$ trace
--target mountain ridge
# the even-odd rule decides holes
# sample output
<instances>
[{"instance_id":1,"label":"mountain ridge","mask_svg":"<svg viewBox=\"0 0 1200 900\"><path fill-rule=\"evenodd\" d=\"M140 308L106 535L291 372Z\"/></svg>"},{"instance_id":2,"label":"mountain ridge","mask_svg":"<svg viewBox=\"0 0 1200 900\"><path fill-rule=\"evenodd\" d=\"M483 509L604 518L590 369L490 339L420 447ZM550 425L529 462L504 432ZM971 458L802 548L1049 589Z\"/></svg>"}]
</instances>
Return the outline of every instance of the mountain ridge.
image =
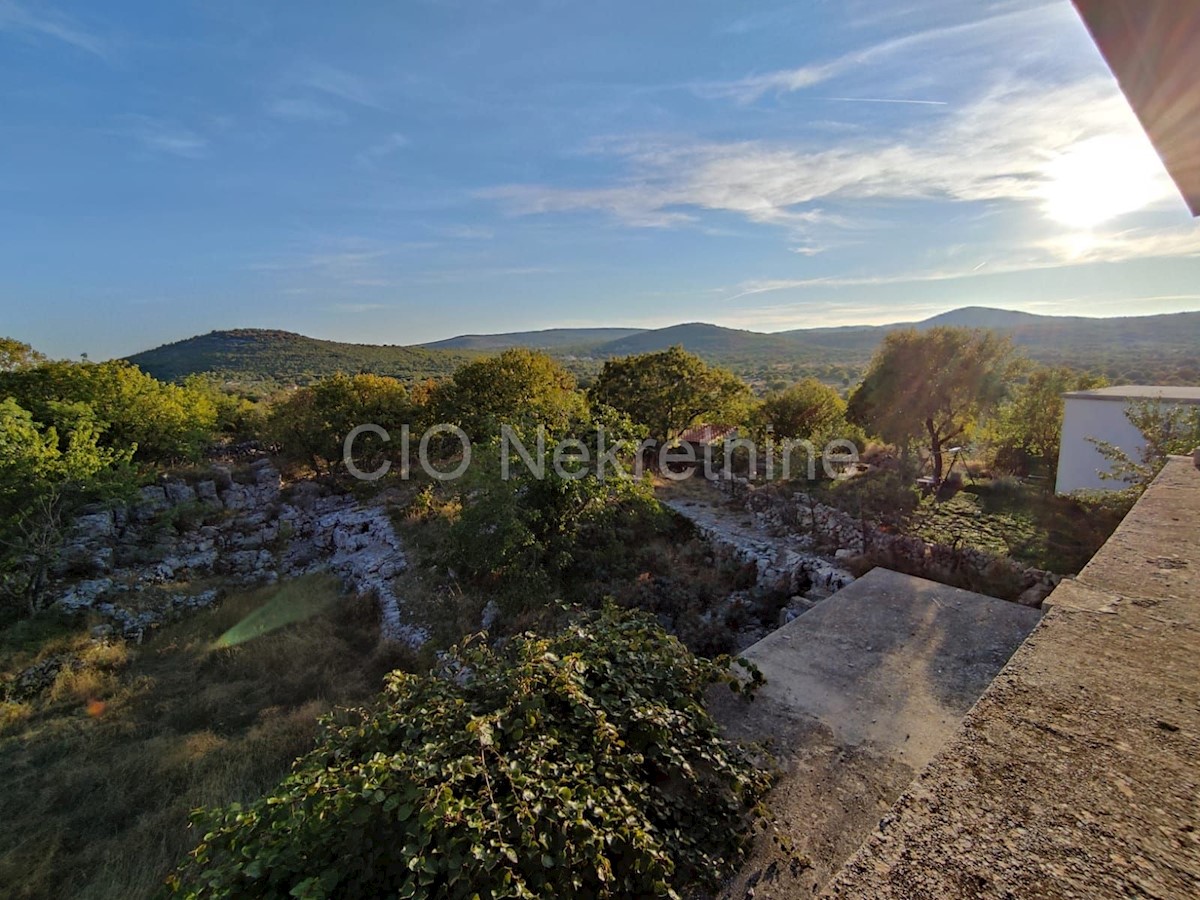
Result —
<instances>
[{"instance_id":1,"label":"mountain ridge","mask_svg":"<svg viewBox=\"0 0 1200 900\"><path fill-rule=\"evenodd\" d=\"M367 371L409 380L444 376L480 354L520 346L544 350L563 359L580 375L594 374L603 358L658 351L677 344L718 364L728 366L754 382L765 382L811 374L844 381L863 368L887 333L902 328L924 329L944 325L991 328L1009 336L1020 350L1039 362L1088 368L1118 379L1123 372L1138 378L1170 366L1174 383L1200 379L1200 311L1101 318L1043 315L978 306L951 310L920 321L872 325L819 327L767 333L693 322L652 329L617 328L561 329L458 336L419 345L380 345L329 341L273 329L238 329L215 331L147 350L126 358L156 377L172 381L194 373L209 373L230 379L302 383L340 371Z\"/></svg>"}]
</instances>

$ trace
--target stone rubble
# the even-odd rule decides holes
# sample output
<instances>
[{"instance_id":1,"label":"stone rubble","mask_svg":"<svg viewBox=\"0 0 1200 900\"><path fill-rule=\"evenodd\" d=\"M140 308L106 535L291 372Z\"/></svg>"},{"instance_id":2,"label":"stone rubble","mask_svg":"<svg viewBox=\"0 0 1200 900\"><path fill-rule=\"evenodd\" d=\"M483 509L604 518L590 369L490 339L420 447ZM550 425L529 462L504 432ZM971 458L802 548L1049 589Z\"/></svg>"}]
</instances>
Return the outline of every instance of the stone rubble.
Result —
<instances>
[{"instance_id":1,"label":"stone rubble","mask_svg":"<svg viewBox=\"0 0 1200 900\"><path fill-rule=\"evenodd\" d=\"M76 519L64 547L57 573L57 607L68 612L91 611L100 615L124 636L138 638L164 621L210 605L221 597L218 588L187 583L217 577L224 583L247 586L273 584L281 578L326 571L339 577L348 592L374 595L380 605L382 634L415 647L427 639L423 630L405 622L392 582L408 565L404 550L383 507L362 505L349 495L332 495L315 482L302 482L283 491L280 475L267 457L252 462L239 480L226 466L212 465L208 477L192 484L176 480L143 487L132 506L89 513Z\"/></svg>"}]
</instances>

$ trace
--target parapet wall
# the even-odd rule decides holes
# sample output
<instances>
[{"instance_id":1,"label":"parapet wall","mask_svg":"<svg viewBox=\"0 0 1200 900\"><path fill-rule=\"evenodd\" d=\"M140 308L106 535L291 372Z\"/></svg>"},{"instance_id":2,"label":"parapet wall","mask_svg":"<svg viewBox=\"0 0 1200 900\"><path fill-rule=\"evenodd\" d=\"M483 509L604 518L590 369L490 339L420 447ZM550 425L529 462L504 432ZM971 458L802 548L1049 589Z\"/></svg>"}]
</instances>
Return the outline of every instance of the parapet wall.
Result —
<instances>
[{"instance_id":1,"label":"parapet wall","mask_svg":"<svg viewBox=\"0 0 1200 900\"><path fill-rule=\"evenodd\" d=\"M825 889L825 896L865 898L1200 896L1200 678L1200 472L1189 457L1173 457L1115 533L1077 578L1062 583L1046 601L1047 614L966 717L953 740L917 777L873 834Z\"/></svg>"}]
</instances>

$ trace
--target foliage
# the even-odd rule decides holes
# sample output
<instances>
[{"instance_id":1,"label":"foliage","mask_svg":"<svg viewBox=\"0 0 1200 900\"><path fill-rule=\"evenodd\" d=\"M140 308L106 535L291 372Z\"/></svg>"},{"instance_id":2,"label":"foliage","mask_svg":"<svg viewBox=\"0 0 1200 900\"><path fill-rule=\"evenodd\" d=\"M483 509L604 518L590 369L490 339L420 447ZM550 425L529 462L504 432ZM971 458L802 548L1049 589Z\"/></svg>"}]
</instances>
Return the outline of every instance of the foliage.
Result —
<instances>
[{"instance_id":1,"label":"foliage","mask_svg":"<svg viewBox=\"0 0 1200 900\"><path fill-rule=\"evenodd\" d=\"M485 475L449 532L442 562L463 578L528 608L532 599L545 600L582 579L596 576L623 564L628 549L664 530L670 524L648 483L621 478L600 479L589 473L581 478L564 478L547 468L544 479L522 474L507 480Z\"/></svg>"},{"instance_id":2,"label":"foliage","mask_svg":"<svg viewBox=\"0 0 1200 900\"><path fill-rule=\"evenodd\" d=\"M530 432L541 424L552 437L565 434L572 422L586 418L587 410L586 398L576 390L574 377L555 360L543 353L518 348L460 367L450 379L435 388L431 400L431 414L437 421L459 425L472 441L481 442L500 434L501 425L508 425L522 432Z\"/></svg>"},{"instance_id":3,"label":"foliage","mask_svg":"<svg viewBox=\"0 0 1200 900\"><path fill-rule=\"evenodd\" d=\"M236 388L224 385L212 376L196 374L188 376L182 380L183 386L192 393L205 397L212 403L215 410L215 432L238 441L247 441L259 438L263 433L265 422L265 402L242 393Z\"/></svg>"},{"instance_id":4,"label":"foliage","mask_svg":"<svg viewBox=\"0 0 1200 900\"><path fill-rule=\"evenodd\" d=\"M338 373L309 387L297 388L272 406L267 417L265 432L270 439L278 444L284 458L310 464L318 474L331 469L343 456L345 438L354 427L366 424L377 424L390 431L407 422L414 407L403 383L387 377L365 374L350 376ZM365 434L355 445L355 461L362 471L373 471L383 450L377 436Z\"/></svg>"},{"instance_id":5,"label":"foliage","mask_svg":"<svg viewBox=\"0 0 1200 900\"><path fill-rule=\"evenodd\" d=\"M417 897L673 896L693 879L714 883L740 859L749 811L768 784L741 751L725 742L702 704L705 690L714 683L738 684L724 661L700 660L644 617L608 611L578 619L555 637L520 636L498 652L477 639L455 649L428 675L391 674L385 693L372 708L357 710L346 725L327 718L321 743L268 798L201 815L205 836L180 872L176 890L190 897Z\"/></svg>"},{"instance_id":6,"label":"foliage","mask_svg":"<svg viewBox=\"0 0 1200 900\"><path fill-rule=\"evenodd\" d=\"M846 403L834 389L813 378L807 378L787 388L768 394L753 412L754 433L761 435L766 434L769 425L774 436L782 438L809 438L845 424Z\"/></svg>"},{"instance_id":7,"label":"foliage","mask_svg":"<svg viewBox=\"0 0 1200 900\"><path fill-rule=\"evenodd\" d=\"M284 331L252 329L213 332L166 345L134 355L128 359L143 370L164 381L178 381L192 374L210 374L222 379L270 387L310 384L340 372L375 374L410 381L447 375L473 358L473 354L406 346L353 344L315 339Z\"/></svg>"},{"instance_id":8,"label":"foliage","mask_svg":"<svg viewBox=\"0 0 1200 900\"><path fill-rule=\"evenodd\" d=\"M10 372L30 367L45 361L45 356L28 345L15 339L7 337L0 337L0 372Z\"/></svg>"},{"instance_id":9,"label":"foliage","mask_svg":"<svg viewBox=\"0 0 1200 900\"><path fill-rule=\"evenodd\" d=\"M1120 448L1108 442L1093 438L1088 438L1109 463L1109 469L1100 473L1102 478L1122 481L1135 486L1145 486L1154 478L1165 463L1168 455L1190 455L1195 448L1200 447L1200 405L1173 405L1166 401L1144 400L1130 403L1125 410L1126 419L1142 434L1144 444L1139 448L1136 459Z\"/></svg>"},{"instance_id":10,"label":"foliage","mask_svg":"<svg viewBox=\"0 0 1200 900\"><path fill-rule=\"evenodd\" d=\"M70 432L60 435L55 427L36 423L31 414L10 397L0 401L0 592L8 601L23 599L26 613L37 611L47 571L58 551L65 521L85 503L117 493L133 484L134 475L130 465L132 450L119 451L100 446L102 427L89 417L87 408L76 410Z\"/></svg>"},{"instance_id":11,"label":"foliage","mask_svg":"<svg viewBox=\"0 0 1200 900\"><path fill-rule=\"evenodd\" d=\"M101 446L122 452L132 450L136 461L154 463L196 458L211 438L218 412L211 399L196 390L159 382L124 361L97 363L49 362L0 375L0 391L13 397L42 424L55 427L60 437L72 433L78 419L91 419L101 431Z\"/></svg>"},{"instance_id":12,"label":"foliage","mask_svg":"<svg viewBox=\"0 0 1200 900\"><path fill-rule=\"evenodd\" d=\"M734 425L746 416L749 399L749 388L730 371L709 365L700 358L676 346L664 351L610 360L606 362L590 393L593 402L610 406L626 414L635 422L647 427L651 438L665 442L702 418Z\"/></svg>"},{"instance_id":13,"label":"foliage","mask_svg":"<svg viewBox=\"0 0 1200 900\"><path fill-rule=\"evenodd\" d=\"M363 704L379 692L384 674L400 665L416 668L393 650L379 647L375 603L343 597L336 577L314 576L284 582L277 586L232 594L215 607L166 626L141 645L94 641L78 624L68 627L47 615L0 628L0 699L26 669L60 665L35 693L23 692L0 705L0 717L19 715L0 735L0 767L5 773L4 815L0 816L0 891L6 897L125 899L159 896L165 879L198 840L188 814L198 806L254 801L286 776L294 759L311 750L318 731L316 719L334 704ZM213 648L218 635L250 619L266 604L320 606L329 611L233 647Z\"/></svg>"},{"instance_id":14,"label":"foliage","mask_svg":"<svg viewBox=\"0 0 1200 900\"><path fill-rule=\"evenodd\" d=\"M1066 392L1092 389L1103 385L1103 379L1091 374L1080 372L1064 367L1037 367L1026 381L1014 389L1011 398L998 409L990 428L990 439L996 453L995 466L1000 469L1025 476L1038 468L1044 473L1053 473L1057 467Z\"/></svg>"},{"instance_id":15,"label":"foliage","mask_svg":"<svg viewBox=\"0 0 1200 900\"><path fill-rule=\"evenodd\" d=\"M893 444L907 444L924 435L932 455L935 479L940 481L943 472L942 449L948 441L968 435L980 415L997 404L1004 396L1012 369L1011 344L993 332L941 327L923 331L911 329L888 333L864 380L849 399L848 418Z\"/></svg>"}]
</instances>

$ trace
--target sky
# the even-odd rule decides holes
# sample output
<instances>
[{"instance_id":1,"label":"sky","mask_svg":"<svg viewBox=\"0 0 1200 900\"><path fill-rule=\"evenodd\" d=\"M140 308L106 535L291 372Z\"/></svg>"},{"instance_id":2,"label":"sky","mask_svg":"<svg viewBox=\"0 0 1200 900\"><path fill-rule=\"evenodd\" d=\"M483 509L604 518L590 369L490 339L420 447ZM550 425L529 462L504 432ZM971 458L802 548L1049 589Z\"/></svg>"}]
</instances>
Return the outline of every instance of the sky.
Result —
<instances>
[{"instance_id":1,"label":"sky","mask_svg":"<svg viewBox=\"0 0 1200 900\"><path fill-rule=\"evenodd\" d=\"M114 357L220 328L263 327L358 342L410 344L461 334L582 326L661 326L695 320L760 331L919 319L958 306L983 305L1053 314L1123 315L1200 309L1200 225L1193 221L1068 0L833 0L675 3L615 0L418 0L346 3L150 0L118 3L0 0L0 330L56 356Z\"/></svg>"}]
</instances>

